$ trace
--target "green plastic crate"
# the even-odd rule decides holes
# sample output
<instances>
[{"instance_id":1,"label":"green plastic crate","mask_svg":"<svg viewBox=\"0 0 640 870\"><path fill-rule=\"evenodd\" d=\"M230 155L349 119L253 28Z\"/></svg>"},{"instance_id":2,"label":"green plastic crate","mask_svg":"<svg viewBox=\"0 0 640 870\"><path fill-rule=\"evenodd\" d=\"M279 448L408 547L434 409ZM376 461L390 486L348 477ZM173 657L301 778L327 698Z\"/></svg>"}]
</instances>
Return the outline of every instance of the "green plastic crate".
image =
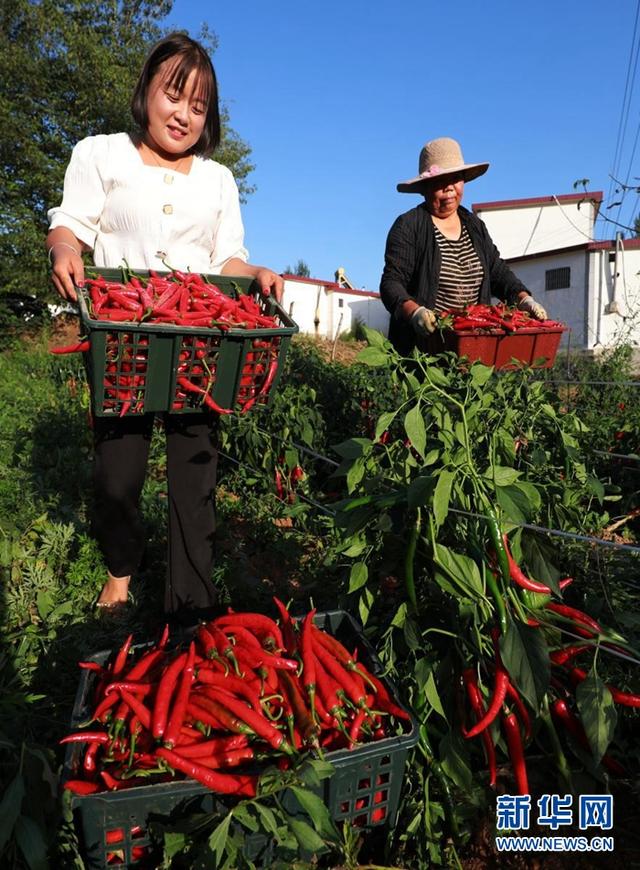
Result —
<instances>
[{"instance_id":1,"label":"green plastic crate","mask_svg":"<svg viewBox=\"0 0 640 870\"><path fill-rule=\"evenodd\" d=\"M133 868L149 866L151 843L147 827L154 820L163 821L201 812L220 812L229 806L230 797L217 795L193 780L182 780L83 796L73 795L71 801L87 870L100 870L114 865ZM334 767L334 774L317 789L335 821L340 827L345 820L363 829L396 824L405 766L409 752L419 740L417 724L412 717L405 733L373 742L351 750L346 749L328 753L324 756ZM346 611L336 610L317 614L314 622L351 649L358 647L360 658L375 675L379 676L394 700L399 703L397 690L387 678L381 676L382 665L354 619ZM75 730L89 715L89 697L94 677L92 672L83 670L72 713L71 729ZM259 866L268 867L274 843L265 835L245 833L245 854ZM74 778L81 764L82 746L71 744L67 748L62 780ZM297 803L294 798L289 801L285 792L282 800L287 811L296 812ZM110 655L109 651L96 654L90 659L104 664Z\"/></svg>"},{"instance_id":2,"label":"green plastic crate","mask_svg":"<svg viewBox=\"0 0 640 870\"><path fill-rule=\"evenodd\" d=\"M99 321L91 317L89 297L86 288L77 288L82 333L90 339L90 350L84 354L94 416L102 417L132 416L150 412L191 413L207 408L199 395L182 391L176 380L181 374L200 387L211 382L210 396L221 408L241 410L250 398L257 396L253 407L267 405L275 393L292 335L298 332L298 327L272 295L265 298L252 278L211 275L205 275L206 280L214 284L228 296L237 296L238 292L250 293L261 306L262 313L277 318L278 328L222 330L149 323ZM120 269L95 270L108 281L123 281ZM277 356L277 371L268 389L264 385L270 365ZM129 390L127 380L134 372L138 379L137 385ZM139 271L138 276L145 278L149 272Z\"/></svg>"}]
</instances>

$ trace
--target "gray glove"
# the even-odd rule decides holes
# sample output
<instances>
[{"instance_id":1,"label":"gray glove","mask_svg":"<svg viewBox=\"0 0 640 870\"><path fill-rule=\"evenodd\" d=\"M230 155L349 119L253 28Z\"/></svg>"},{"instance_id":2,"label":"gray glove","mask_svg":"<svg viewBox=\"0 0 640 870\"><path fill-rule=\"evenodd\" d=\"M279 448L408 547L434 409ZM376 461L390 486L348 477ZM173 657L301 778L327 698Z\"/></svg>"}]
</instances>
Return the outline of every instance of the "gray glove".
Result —
<instances>
[{"instance_id":1,"label":"gray glove","mask_svg":"<svg viewBox=\"0 0 640 870\"><path fill-rule=\"evenodd\" d=\"M411 326L418 336L426 336L434 332L436 327L436 315L434 311L423 306L415 310L410 319Z\"/></svg>"},{"instance_id":2,"label":"gray glove","mask_svg":"<svg viewBox=\"0 0 640 870\"><path fill-rule=\"evenodd\" d=\"M517 308L530 314L534 319L542 321L547 320L547 313L543 306L535 301L531 295L529 295L522 298L517 304Z\"/></svg>"}]
</instances>

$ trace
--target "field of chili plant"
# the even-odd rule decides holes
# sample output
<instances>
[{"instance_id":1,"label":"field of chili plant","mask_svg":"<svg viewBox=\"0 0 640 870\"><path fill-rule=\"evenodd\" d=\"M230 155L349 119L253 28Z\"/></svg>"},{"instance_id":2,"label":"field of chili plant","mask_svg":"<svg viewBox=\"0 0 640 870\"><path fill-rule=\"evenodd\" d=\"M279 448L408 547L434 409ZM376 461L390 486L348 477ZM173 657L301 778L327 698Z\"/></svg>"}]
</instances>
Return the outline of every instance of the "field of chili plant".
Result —
<instances>
[{"instance_id":1,"label":"field of chili plant","mask_svg":"<svg viewBox=\"0 0 640 870\"><path fill-rule=\"evenodd\" d=\"M288 773L270 772L260 796L222 812L171 823L155 830L166 867L244 867L242 840L250 825L276 842L271 866L327 867L532 866L523 856L499 857L494 848L496 795L530 791L533 805L542 794L614 794L614 854L544 856L545 866L615 866L640 859L638 694L640 690L639 546L640 411L627 348L596 362L573 360L541 375L526 370L497 374L482 366L458 366L452 358L401 361L378 333L368 333L369 344L353 366L327 362L307 339L293 342L282 384L271 408L222 421L218 558L214 578L224 599L236 608L274 613L273 594L289 602L293 613L342 607L357 617L420 724L420 741L407 766L397 826L371 832L334 824L312 791L332 771L312 758ZM122 642L131 631L139 641L157 636L163 623L160 607L164 571L166 491L161 430L154 434L150 469L142 500L150 539L129 615L120 623L97 618L93 607L105 570L90 533L91 451L86 381L79 358L51 356L45 331L4 349L0 357L0 571L2 580L0 670L0 768L4 792L0 817L0 859L9 867L83 867L69 811L56 790L63 754L57 742L67 732L82 659ZM304 794L294 817L280 798L287 786Z\"/></svg>"}]
</instances>

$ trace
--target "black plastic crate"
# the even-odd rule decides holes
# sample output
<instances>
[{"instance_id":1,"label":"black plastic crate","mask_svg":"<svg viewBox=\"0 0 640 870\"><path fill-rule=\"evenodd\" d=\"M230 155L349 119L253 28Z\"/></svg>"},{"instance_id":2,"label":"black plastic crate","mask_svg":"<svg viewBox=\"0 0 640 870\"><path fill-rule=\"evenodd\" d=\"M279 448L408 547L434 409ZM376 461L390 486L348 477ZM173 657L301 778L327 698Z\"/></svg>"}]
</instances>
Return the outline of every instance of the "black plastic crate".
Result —
<instances>
[{"instance_id":1,"label":"black plastic crate","mask_svg":"<svg viewBox=\"0 0 640 870\"><path fill-rule=\"evenodd\" d=\"M191 413L206 408L202 395L184 392L177 380L183 376L196 385L206 388L212 399L222 408L241 411L253 397L252 407L268 404L275 393L292 335L298 332L298 327L272 295L265 298L252 278L212 275L203 275L205 279L228 296L235 297L240 293L249 293L259 304L263 314L275 317L278 328L228 329L178 326L147 322L117 322L95 319L91 316L91 304L86 288L77 288L82 333L90 339L90 349L84 355L90 389L93 415L101 417L131 416L149 412ZM121 270L103 268L95 271L107 281L122 281ZM267 380L271 365L277 365L276 375L268 386ZM149 276L147 271L136 273L143 279Z\"/></svg>"},{"instance_id":2,"label":"black plastic crate","mask_svg":"<svg viewBox=\"0 0 640 870\"><path fill-rule=\"evenodd\" d=\"M151 844L148 828L151 821L164 821L193 813L220 812L229 806L230 797L215 794L197 782L187 779L83 796L73 795L71 800L86 867L95 870L114 866L147 868ZM334 775L322 782L317 792L327 806L334 821L340 825L346 820L363 829L396 824L405 766L409 752L419 740L417 725L413 717L406 724L406 732L357 747L326 753L324 758L334 766ZM382 665L356 621L346 611L336 610L317 614L314 621L319 627L338 638L349 649L358 648L360 660L383 682L392 698L401 706L396 688L382 673ZM89 716L93 673L83 669L72 713L71 729L76 730ZM268 866L272 843L264 834L245 835L245 853L259 866ZM74 778L81 763L82 747L71 743L67 748L62 780ZM90 659L103 664L112 653L108 651L94 654ZM288 805L285 793L282 800Z\"/></svg>"}]
</instances>

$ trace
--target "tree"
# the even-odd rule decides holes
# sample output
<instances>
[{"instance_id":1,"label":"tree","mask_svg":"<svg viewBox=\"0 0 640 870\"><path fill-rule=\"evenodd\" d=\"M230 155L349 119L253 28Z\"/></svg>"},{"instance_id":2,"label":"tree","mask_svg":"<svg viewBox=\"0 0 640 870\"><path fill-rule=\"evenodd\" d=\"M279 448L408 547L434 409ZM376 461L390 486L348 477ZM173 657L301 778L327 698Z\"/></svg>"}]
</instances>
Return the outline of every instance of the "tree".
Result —
<instances>
[{"instance_id":1,"label":"tree","mask_svg":"<svg viewBox=\"0 0 640 870\"><path fill-rule=\"evenodd\" d=\"M129 102L137 75L148 49L164 32L161 26L172 8L172 0L13 0L0 0L0 78L4 84L0 96L0 186L3 192L0 210L0 294L29 292L45 298L49 293L49 273L44 250L48 209L60 202L65 168L74 144L84 136L132 130ZM249 161L250 149L230 127L228 113L222 106L223 140L215 159L232 169L243 198L254 190L245 180L253 167ZM210 52L215 51L216 38L206 29L198 35Z\"/></svg>"},{"instance_id":2,"label":"tree","mask_svg":"<svg viewBox=\"0 0 640 870\"><path fill-rule=\"evenodd\" d=\"M309 267L305 261L301 259L299 259L294 267L288 266L283 270L284 274L289 274L301 277L309 278L311 273Z\"/></svg>"}]
</instances>

